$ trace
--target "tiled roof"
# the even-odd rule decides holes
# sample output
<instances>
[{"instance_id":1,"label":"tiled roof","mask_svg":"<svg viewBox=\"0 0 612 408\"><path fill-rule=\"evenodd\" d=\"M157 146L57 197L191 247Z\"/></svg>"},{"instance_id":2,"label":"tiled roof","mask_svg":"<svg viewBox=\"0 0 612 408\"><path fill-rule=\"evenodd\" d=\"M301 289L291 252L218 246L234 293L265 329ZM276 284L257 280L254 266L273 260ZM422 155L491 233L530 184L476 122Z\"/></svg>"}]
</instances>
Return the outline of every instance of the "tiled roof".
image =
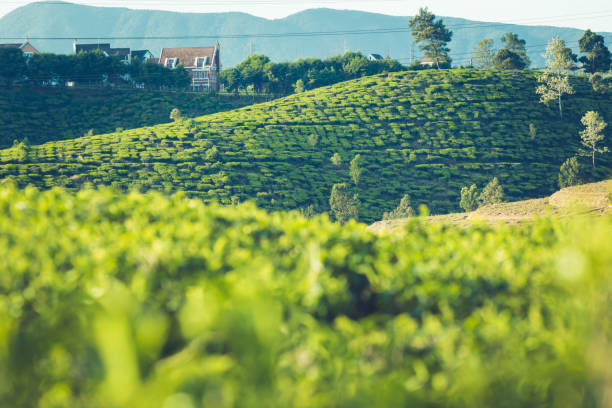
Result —
<instances>
[{"instance_id":1,"label":"tiled roof","mask_svg":"<svg viewBox=\"0 0 612 408\"><path fill-rule=\"evenodd\" d=\"M14 43L10 44L6 43L8 44L0 44L0 47L10 47L21 48L22 44L23 43Z\"/></svg>"},{"instance_id":2,"label":"tiled roof","mask_svg":"<svg viewBox=\"0 0 612 408\"><path fill-rule=\"evenodd\" d=\"M144 59L144 58L147 54L151 52L149 50L135 50L131 51L131 53L132 58L135 58ZM152 56L152 53L151 54Z\"/></svg>"},{"instance_id":3,"label":"tiled roof","mask_svg":"<svg viewBox=\"0 0 612 408\"><path fill-rule=\"evenodd\" d=\"M208 65L213 62L215 47L200 47L178 48L163 48L160 57L160 63L164 65L167 58L177 58L177 65L181 64L186 67L194 67L196 64L195 59L199 57L201 58L208 57Z\"/></svg>"}]
</instances>

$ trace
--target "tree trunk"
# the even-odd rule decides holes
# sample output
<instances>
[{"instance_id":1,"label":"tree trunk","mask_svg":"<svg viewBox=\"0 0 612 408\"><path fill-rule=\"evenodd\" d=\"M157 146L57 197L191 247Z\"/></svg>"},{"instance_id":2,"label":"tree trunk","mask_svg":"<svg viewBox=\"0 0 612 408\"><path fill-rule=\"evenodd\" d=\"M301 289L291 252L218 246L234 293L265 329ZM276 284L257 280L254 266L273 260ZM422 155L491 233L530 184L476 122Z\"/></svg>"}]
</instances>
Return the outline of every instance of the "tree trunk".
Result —
<instances>
[{"instance_id":1,"label":"tree trunk","mask_svg":"<svg viewBox=\"0 0 612 408\"><path fill-rule=\"evenodd\" d=\"M559 92L559 107L560 117L563 118L562 106L561 97L561 92Z\"/></svg>"},{"instance_id":2,"label":"tree trunk","mask_svg":"<svg viewBox=\"0 0 612 408\"><path fill-rule=\"evenodd\" d=\"M594 169L595 167L595 151L593 148L592 155L592 162Z\"/></svg>"}]
</instances>

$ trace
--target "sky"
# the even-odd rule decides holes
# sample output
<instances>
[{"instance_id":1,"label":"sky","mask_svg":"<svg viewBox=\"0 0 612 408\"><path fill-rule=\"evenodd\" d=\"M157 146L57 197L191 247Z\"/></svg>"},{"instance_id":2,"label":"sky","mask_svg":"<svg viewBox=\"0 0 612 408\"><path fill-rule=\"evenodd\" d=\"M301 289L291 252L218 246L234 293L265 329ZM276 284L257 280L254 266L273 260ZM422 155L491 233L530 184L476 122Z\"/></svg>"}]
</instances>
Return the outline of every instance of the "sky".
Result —
<instances>
[{"instance_id":1,"label":"sky","mask_svg":"<svg viewBox=\"0 0 612 408\"><path fill-rule=\"evenodd\" d=\"M240 11L271 19L283 17L305 9L322 7L359 10L402 16L414 15L420 7L427 7L438 16L458 17L480 21L512 23L528 25L549 25L612 32L612 2L608 0L588 0L579 2L574 0L514 0L510 1L472 0L335 0L84 0L76 0L70 2L97 6L124 7L139 9L152 9L185 12L207 12ZM30 2L21 0L0 0L0 16Z\"/></svg>"}]
</instances>

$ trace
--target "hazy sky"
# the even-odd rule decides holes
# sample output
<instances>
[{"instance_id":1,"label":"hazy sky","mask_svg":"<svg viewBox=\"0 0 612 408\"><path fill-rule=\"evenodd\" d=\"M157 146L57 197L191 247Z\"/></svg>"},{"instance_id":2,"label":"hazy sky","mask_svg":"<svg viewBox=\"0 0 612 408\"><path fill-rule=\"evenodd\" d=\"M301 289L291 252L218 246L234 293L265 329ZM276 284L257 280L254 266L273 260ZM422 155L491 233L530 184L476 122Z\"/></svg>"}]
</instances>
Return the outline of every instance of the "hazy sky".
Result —
<instances>
[{"instance_id":1,"label":"hazy sky","mask_svg":"<svg viewBox=\"0 0 612 408\"><path fill-rule=\"evenodd\" d=\"M510 1L472 0L343 0L84 0L71 1L76 3L100 6L125 7L143 9L156 9L189 12L241 11L267 18L280 18L307 8L325 7L341 9L354 9L394 15L412 15L421 7L428 6L436 15L468 18L473 20L516 23L528 25L550 25L612 32L612 2L608 0L588 0L584 1L566 0L514 0ZM30 2L21 0L0 0L0 16Z\"/></svg>"}]
</instances>

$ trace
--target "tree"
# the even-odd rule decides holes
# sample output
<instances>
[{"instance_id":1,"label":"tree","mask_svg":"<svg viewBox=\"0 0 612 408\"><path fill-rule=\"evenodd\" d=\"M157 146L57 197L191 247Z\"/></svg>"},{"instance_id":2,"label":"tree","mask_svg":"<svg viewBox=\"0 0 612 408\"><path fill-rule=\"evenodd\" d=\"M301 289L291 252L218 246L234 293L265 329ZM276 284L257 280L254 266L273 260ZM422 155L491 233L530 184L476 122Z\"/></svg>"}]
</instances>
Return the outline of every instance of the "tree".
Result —
<instances>
[{"instance_id":1,"label":"tree","mask_svg":"<svg viewBox=\"0 0 612 408\"><path fill-rule=\"evenodd\" d=\"M440 64L450 64L451 60L448 54L450 50L446 44L451 41L453 33L445 27L442 20L435 20L436 16L425 8L421 8L418 14L409 20L409 25L412 30L412 34L414 38L414 42L419 43L419 49L425 53L425 56L431 58L435 63L438 69L440 69Z\"/></svg>"},{"instance_id":2,"label":"tree","mask_svg":"<svg viewBox=\"0 0 612 408\"><path fill-rule=\"evenodd\" d=\"M536 93L540 95L540 102L547 103L553 100L558 100L559 111L561 119L563 117L562 102L562 96L565 94L573 94L574 92L573 88L569 83L569 75L557 74L545 71L539 75L538 80L540 84L536 89Z\"/></svg>"},{"instance_id":3,"label":"tree","mask_svg":"<svg viewBox=\"0 0 612 408\"><path fill-rule=\"evenodd\" d=\"M566 160L562 165L558 176L559 184L559 188L564 188L575 185L580 184L579 176L580 170L580 166L578 161L576 157L573 157Z\"/></svg>"},{"instance_id":4,"label":"tree","mask_svg":"<svg viewBox=\"0 0 612 408\"><path fill-rule=\"evenodd\" d=\"M228 68L220 72L220 80L224 85L228 91L233 91L238 96L240 86L242 86L243 82L240 70L233 68Z\"/></svg>"},{"instance_id":5,"label":"tree","mask_svg":"<svg viewBox=\"0 0 612 408\"><path fill-rule=\"evenodd\" d=\"M301 93L305 91L304 81L302 79L299 79L299 81L298 79L293 87L295 93Z\"/></svg>"},{"instance_id":6,"label":"tree","mask_svg":"<svg viewBox=\"0 0 612 408\"><path fill-rule=\"evenodd\" d=\"M383 220L390 220L394 219L405 218L414 216L414 211L411 206L411 202L409 194L405 194L402 198L397 208L390 212L385 212L383 215Z\"/></svg>"},{"instance_id":7,"label":"tree","mask_svg":"<svg viewBox=\"0 0 612 408\"><path fill-rule=\"evenodd\" d=\"M182 117L181 111L177 108L173 108L170 114L170 119L171 119L176 122L180 121Z\"/></svg>"},{"instance_id":8,"label":"tree","mask_svg":"<svg viewBox=\"0 0 612 408\"><path fill-rule=\"evenodd\" d=\"M596 111L588 111L581 120L581 123L585 126L584 130L580 132L582 143L587 149L583 151L584 154L591 155L593 167L595 167L595 153L604 153L609 151L607 147L599 147L598 144L603 141L604 137L603 131L607 125Z\"/></svg>"},{"instance_id":9,"label":"tree","mask_svg":"<svg viewBox=\"0 0 612 408\"><path fill-rule=\"evenodd\" d=\"M478 198L479 206L483 206L500 203L503 201L504 197L503 189L498 180L495 176L483 189L481 193Z\"/></svg>"},{"instance_id":10,"label":"tree","mask_svg":"<svg viewBox=\"0 0 612 408\"><path fill-rule=\"evenodd\" d=\"M359 203L357 194L351 195L345 182L333 185L330 197L330 209L335 220L343 224L349 220L358 218L358 207Z\"/></svg>"},{"instance_id":11,"label":"tree","mask_svg":"<svg viewBox=\"0 0 612 408\"><path fill-rule=\"evenodd\" d=\"M474 55L474 59L477 65L481 68L485 68L485 69L493 67L493 59L496 53L493 47L495 41L491 39L482 39L477 45L476 51Z\"/></svg>"},{"instance_id":12,"label":"tree","mask_svg":"<svg viewBox=\"0 0 612 408\"><path fill-rule=\"evenodd\" d=\"M350 162L349 172L352 179L353 179L355 186L357 186L359 182L360 177L363 171L361 167L360 166L360 154L357 154Z\"/></svg>"},{"instance_id":13,"label":"tree","mask_svg":"<svg viewBox=\"0 0 612 408\"><path fill-rule=\"evenodd\" d=\"M565 72L574 68L574 64L577 60L577 56L572 52L571 48L567 47L565 41L558 36L550 41L547 47L545 56L547 63L548 70L552 71L559 74Z\"/></svg>"},{"instance_id":14,"label":"tree","mask_svg":"<svg viewBox=\"0 0 612 408\"><path fill-rule=\"evenodd\" d=\"M608 76L609 77L605 77L600 73L594 73L589 79L594 91L598 93L606 94L611 93L612 95L612 77Z\"/></svg>"},{"instance_id":15,"label":"tree","mask_svg":"<svg viewBox=\"0 0 612 408\"><path fill-rule=\"evenodd\" d=\"M526 68L525 62L519 55L512 51L505 49L501 49L492 59L493 64L496 68L506 70L515 70L513 69L521 70Z\"/></svg>"},{"instance_id":16,"label":"tree","mask_svg":"<svg viewBox=\"0 0 612 408\"><path fill-rule=\"evenodd\" d=\"M612 55L604 43L604 37L592 32L590 29L585 31L584 35L579 39L579 49L581 53L586 54L578 60L583 64L583 68L588 72L592 74L599 72L605 72L610 69L612 62Z\"/></svg>"},{"instance_id":17,"label":"tree","mask_svg":"<svg viewBox=\"0 0 612 408\"><path fill-rule=\"evenodd\" d=\"M536 93L540 95L540 102L545 103L554 100L558 100L560 117L563 118L562 99L563 94L572 94L575 92L569 82L569 76L566 71L572 68L575 57L569 48L565 47L565 42L559 37L555 37L548 44L545 56L547 61L547 68L538 78L539 85L536 89Z\"/></svg>"},{"instance_id":18,"label":"tree","mask_svg":"<svg viewBox=\"0 0 612 408\"><path fill-rule=\"evenodd\" d=\"M0 46L0 61L3 61L0 65L0 80L4 81L7 88L10 88L15 80L23 78L27 72L27 68L26 59L21 49L14 47L4 46Z\"/></svg>"},{"instance_id":19,"label":"tree","mask_svg":"<svg viewBox=\"0 0 612 408\"><path fill-rule=\"evenodd\" d=\"M478 194L476 185L472 184L469 188L467 187L462 187L461 192L460 207L467 212L473 211L478 208Z\"/></svg>"},{"instance_id":20,"label":"tree","mask_svg":"<svg viewBox=\"0 0 612 408\"><path fill-rule=\"evenodd\" d=\"M341 165L342 161L341 157L338 152L334 153L330 159L330 160L334 166L338 167Z\"/></svg>"},{"instance_id":21,"label":"tree","mask_svg":"<svg viewBox=\"0 0 612 408\"><path fill-rule=\"evenodd\" d=\"M501 40L504 46L503 49L508 51L518 56L521 62L522 68L516 68L519 69L523 69L528 68L530 64L530 60L527 55L525 44L526 45L525 40L519 38L518 35L511 32L509 32L502 35Z\"/></svg>"}]
</instances>

